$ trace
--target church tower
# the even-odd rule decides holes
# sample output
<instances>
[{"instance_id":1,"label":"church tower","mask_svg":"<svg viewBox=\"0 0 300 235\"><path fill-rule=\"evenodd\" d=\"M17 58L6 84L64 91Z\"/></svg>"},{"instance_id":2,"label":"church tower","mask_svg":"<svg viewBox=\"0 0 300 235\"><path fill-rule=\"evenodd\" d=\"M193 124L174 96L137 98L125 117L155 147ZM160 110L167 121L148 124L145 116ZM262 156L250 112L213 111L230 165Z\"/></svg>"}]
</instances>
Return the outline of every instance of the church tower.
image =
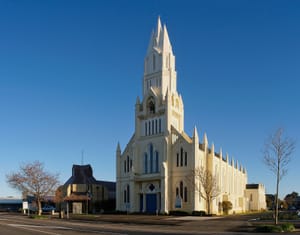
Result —
<instances>
[{"instance_id":1,"label":"church tower","mask_svg":"<svg viewBox=\"0 0 300 235\"><path fill-rule=\"evenodd\" d=\"M137 97L135 108L135 133L127 145L122 154L120 154L120 149L118 146L117 163L117 210L124 210L145 212L168 211L168 196L169 198L168 178L169 170L168 163L171 156L171 129L175 128L180 134L183 130L184 126L183 104L181 96L177 93L177 80L175 64L175 58L169 38L167 29L165 25L162 26L160 18L158 18L156 29L152 32L149 44L144 61L143 90L143 98Z\"/></svg>"},{"instance_id":2,"label":"church tower","mask_svg":"<svg viewBox=\"0 0 300 235\"><path fill-rule=\"evenodd\" d=\"M184 130L183 110L183 104L181 96L177 93L177 75L175 65L175 57L173 53L172 46L170 42L166 25L162 26L160 18L158 18L156 30L152 32L144 62L143 91L143 100L140 104L140 97L137 98L136 109L136 133L140 136L146 136L151 135L154 133L166 133L170 132L171 125L176 128L180 132ZM158 117L157 121L153 120L153 116ZM152 126L152 121L154 122Z\"/></svg>"}]
</instances>

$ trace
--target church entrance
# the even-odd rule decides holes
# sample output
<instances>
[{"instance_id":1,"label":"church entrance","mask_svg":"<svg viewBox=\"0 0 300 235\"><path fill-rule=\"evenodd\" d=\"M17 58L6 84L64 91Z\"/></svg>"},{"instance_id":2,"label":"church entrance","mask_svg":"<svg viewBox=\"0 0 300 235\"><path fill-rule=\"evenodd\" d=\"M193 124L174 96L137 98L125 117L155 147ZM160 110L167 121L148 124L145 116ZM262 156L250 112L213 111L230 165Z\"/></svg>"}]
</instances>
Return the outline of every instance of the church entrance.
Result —
<instances>
[{"instance_id":1,"label":"church entrance","mask_svg":"<svg viewBox=\"0 0 300 235\"><path fill-rule=\"evenodd\" d=\"M157 209L157 195L155 194L146 194L146 212L148 213L155 214Z\"/></svg>"}]
</instances>

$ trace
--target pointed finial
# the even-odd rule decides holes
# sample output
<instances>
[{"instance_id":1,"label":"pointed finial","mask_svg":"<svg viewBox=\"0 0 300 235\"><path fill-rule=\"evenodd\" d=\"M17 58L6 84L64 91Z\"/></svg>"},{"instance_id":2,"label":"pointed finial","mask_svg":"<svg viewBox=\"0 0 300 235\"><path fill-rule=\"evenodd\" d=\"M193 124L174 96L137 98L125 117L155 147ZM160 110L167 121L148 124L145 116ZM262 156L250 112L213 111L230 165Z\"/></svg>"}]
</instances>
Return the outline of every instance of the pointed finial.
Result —
<instances>
[{"instance_id":1,"label":"pointed finial","mask_svg":"<svg viewBox=\"0 0 300 235\"><path fill-rule=\"evenodd\" d=\"M214 157L215 151L215 147L213 141L211 147L211 152Z\"/></svg>"},{"instance_id":2,"label":"pointed finial","mask_svg":"<svg viewBox=\"0 0 300 235\"><path fill-rule=\"evenodd\" d=\"M234 158L232 156L231 162L231 164L234 168Z\"/></svg>"},{"instance_id":3,"label":"pointed finial","mask_svg":"<svg viewBox=\"0 0 300 235\"><path fill-rule=\"evenodd\" d=\"M220 159L223 160L223 157L222 154L223 156L222 152L222 148L220 148L219 155L220 155Z\"/></svg>"},{"instance_id":4,"label":"pointed finial","mask_svg":"<svg viewBox=\"0 0 300 235\"><path fill-rule=\"evenodd\" d=\"M136 104L140 104L140 100L139 96L137 96L136 103Z\"/></svg>"},{"instance_id":5,"label":"pointed finial","mask_svg":"<svg viewBox=\"0 0 300 235\"><path fill-rule=\"evenodd\" d=\"M120 143L118 142L116 151L117 153L121 153Z\"/></svg>"},{"instance_id":6,"label":"pointed finial","mask_svg":"<svg viewBox=\"0 0 300 235\"><path fill-rule=\"evenodd\" d=\"M228 164L229 161L229 157L227 152L226 154L226 161Z\"/></svg>"},{"instance_id":7,"label":"pointed finial","mask_svg":"<svg viewBox=\"0 0 300 235\"><path fill-rule=\"evenodd\" d=\"M198 140L199 139L198 134L198 132L196 127L195 125L193 132L193 139L196 140ZM198 142L199 141L197 141L197 142Z\"/></svg>"},{"instance_id":8,"label":"pointed finial","mask_svg":"<svg viewBox=\"0 0 300 235\"><path fill-rule=\"evenodd\" d=\"M170 52L171 51L172 53L172 48L169 37L168 32L166 26L167 25L164 25L163 30L162 44L162 50L166 52Z\"/></svg>"},{"instance_id":9,"label":"pointed finial","mask_svg":"<svg viewBox=\"0 0 300 235\"><path fill-rule=\"evenodd\" d=\"M206 133L204 133L203 139L203 143L206 148L208 144L208 141Z\"/></svg>"},{"instance_id":10,"label":"pointed finial","mask_svg":"<svg viewBox=\"0 0 300 235\"><path fill-rule=\"evenodd\" d=\"M160 16L158 16L157 24L156 35L158 37L160 33L162 26L161 28L161 23Z\"/></svg>"}]
</instances>

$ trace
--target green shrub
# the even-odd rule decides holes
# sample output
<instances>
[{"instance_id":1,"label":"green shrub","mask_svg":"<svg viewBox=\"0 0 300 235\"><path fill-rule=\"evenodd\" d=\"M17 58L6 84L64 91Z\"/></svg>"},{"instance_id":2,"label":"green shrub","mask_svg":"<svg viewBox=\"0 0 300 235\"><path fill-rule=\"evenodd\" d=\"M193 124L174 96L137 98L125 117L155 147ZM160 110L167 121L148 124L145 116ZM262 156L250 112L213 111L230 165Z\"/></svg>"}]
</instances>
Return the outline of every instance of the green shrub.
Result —
<instances>
[{"instance_id":1,"label":"green shrub","mask_svg":"<svg viewBox=\"0 0 300 235\"><path fill-rule=\"evenodd\" d=\"M295 230L295 228L293 224L289 223L286 223L281 225L283 231L286 232L291 232Z\"/></svg>"},{"instance_id":2,"label":"green shrub","mask_svg":"<svg viewBox=\"0 0 300 235\"><path fill-rule=\"evenodd\" d=\"M206 212L204 211L193 211L192 214L194 216L206 216Z\"/></svg>"},{"instance_id":3,"label":"green shrub","mask_svg":"<svg viewBox=\"0 0 300 235\"><path fill-rule=\"evenodd\" d=\"M257 227L256 226L255 232L271 233L278 232L282 232L282 227L278 225L261 225Z\"/></svg>"},{"instance_id":4,"label":"green shrub","mask_svg":"<svg viewBox=\"0 0 300 235\"><path fill-rule=\"evenodd\" d=\"M185 216L189 215L189 213L185 211L175 210L177 211L171 211L170 210L169 215L178 216Z\"/></svg>"}]
</instances>

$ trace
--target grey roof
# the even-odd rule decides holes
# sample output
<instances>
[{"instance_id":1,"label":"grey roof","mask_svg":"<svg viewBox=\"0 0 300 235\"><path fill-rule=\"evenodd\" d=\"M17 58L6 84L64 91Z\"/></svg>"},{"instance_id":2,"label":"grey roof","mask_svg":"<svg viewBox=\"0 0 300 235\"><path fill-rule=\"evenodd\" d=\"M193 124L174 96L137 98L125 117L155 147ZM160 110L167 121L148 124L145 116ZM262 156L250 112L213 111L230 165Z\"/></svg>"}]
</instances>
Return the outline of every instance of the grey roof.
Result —
<instances>
[{"instance_id":1,"label":"grey roof","mask_svg":"<svg viewBox=\"0 0 300 235\"><path fill-rule=\"evenodd\" d=\"M97 180L93 177L93 173L92 168L89 164L87 165L73 165L72 170L72 176L68 179L64 185L75 184L97 184Z\"/></svg>"},{"instance_id":2,"label":"grey roof","mask_svg":"<svg viewBox=\"0 0 300 235\"><path fill-rule=\"evenodd\" d=\"M116 184L115 182L105 181L99 181L94 178L92 168L89 164L87 165L73 165L72 170L72 176L68 179L64 185L77 184L94 184L101 185L105 187L111 192L115 192L116 190Z\"/></svg>"}]
</instances>

